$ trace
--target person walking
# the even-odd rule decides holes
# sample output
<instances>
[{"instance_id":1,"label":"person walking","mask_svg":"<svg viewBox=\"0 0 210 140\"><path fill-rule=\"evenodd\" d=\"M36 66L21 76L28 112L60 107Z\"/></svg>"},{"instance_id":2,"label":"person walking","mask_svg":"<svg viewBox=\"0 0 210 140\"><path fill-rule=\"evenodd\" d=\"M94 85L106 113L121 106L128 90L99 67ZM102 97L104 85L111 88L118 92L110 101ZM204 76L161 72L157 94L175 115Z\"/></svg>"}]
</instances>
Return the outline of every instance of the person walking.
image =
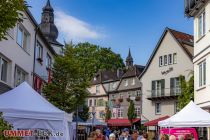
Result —
<instances>
[{"instance_id":1,"label":"person walking","mask_svg":"<svg viewBox=\"0 0 210 140\"><path fill-rule=\"evenodd\" d=\"M111 131L109 127L107 127L104 131L106 139L107 140L109 140L109 136L111 133Z\"/></svg>"},{"instance_id":2,"label":"person walking","mask_svg":"<svg viewBox=\"0 0 210 140\"><path fill-rule=\"evenodd\" d=\"M139 136L139 135L137 130L133 130L132 138L133 140L137 140Z\"/></svg>"},{"instance_id":3,"label":"person walking","mask_svg":"<svg viewBox=\"0 0 210 140\"><path fill-rule=\"evenodd\" d=\"M105 137L102 133L100 129L97 129L96 132L96 140L105 140Z\"/></svg>"},{"instance_id":4,"label":"person walking","mask_svg":"<svg viewBox=\"0 0 210 140\"><path fill-rule=\"evenodd\" d=\"M116 137L114 133L111 133L109 136L109 140L116 140Z\"/></svg>"},{"instance_id":5,"label":"person walking","mask_svg":"<svg viewBox=\"0 0 210 140\"><path fill-rule=\"evenodd\" d=\"M128 128L124 128L122 134L122 136L120 136L119 140L133 140L131 136L129 134L129 129Z\"/></svg>"},{"instance_id":6,"label":"person walking","mask_svg":"<svg viewBox=\"0 0 210 140\"><path fill-rule=\"evenodd\" d=\"M148 134L147 133L143 133L143 137L142 140L148 140Z\"/></svg>"}]
</instances>

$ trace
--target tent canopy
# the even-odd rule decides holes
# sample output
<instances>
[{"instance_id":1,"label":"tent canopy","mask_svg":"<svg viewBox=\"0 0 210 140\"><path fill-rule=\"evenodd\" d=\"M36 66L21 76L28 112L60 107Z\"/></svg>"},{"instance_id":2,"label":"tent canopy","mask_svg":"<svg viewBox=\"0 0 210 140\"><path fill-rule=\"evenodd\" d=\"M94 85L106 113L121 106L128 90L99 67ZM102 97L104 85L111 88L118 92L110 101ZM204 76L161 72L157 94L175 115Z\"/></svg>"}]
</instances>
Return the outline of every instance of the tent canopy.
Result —
<instances>
[{"instance_id":1,"label":"tent canopy","mask_svg":"<svg viewBox=\"0 0 210 140\"><path fill-rule=\"evenodd\" d=\"M60 140L69 139L68 131L68 124L71 120L71 116L65 112L57 108L49 102L32 88L28 83L24 82L17 87L1 95L0 96L0 112L3 112L3 115L4 119L14 126L14 129L46 129L52 131L56 131L62 132L64 133L64 137L54 138L49 139L53 139Z\"/></svg>"},{"instance_id":2,"label":"tent canopy","mask_svg":"<svg viewBox=\"0 0 210 140\"><path fill-rule=\"evenodd\" d=\"M184 107L181 111L169 118L165 120L159 122L158 125L161 127L210 127L210 113L202 109L198 106L192 101L191 100L189 104Z\"/></svg>"},{"instance_id":3,"label":"tent canopy","mask_svg":"<svg viewBox=\"0 0 210 140\"><path fill-rule=\"evenodd\" d=\"M169 116L163 116L165 117L160 117L160 118L149 121L145 123L144 122L144 126L158 126L158 122L161 121L162 121L169 118Z\"/></svg>"}]
</instances>

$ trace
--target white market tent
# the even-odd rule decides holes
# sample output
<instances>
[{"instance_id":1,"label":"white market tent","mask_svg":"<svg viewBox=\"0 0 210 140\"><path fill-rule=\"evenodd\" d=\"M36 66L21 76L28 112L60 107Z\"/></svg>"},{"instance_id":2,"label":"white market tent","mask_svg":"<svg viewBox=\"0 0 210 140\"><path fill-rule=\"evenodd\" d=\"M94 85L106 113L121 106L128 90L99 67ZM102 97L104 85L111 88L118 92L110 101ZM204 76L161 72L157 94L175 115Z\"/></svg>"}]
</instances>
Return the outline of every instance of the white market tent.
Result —
<instances>
[{"instance_id":1,"label":"white market tent","mask_svg":"<svg viewBox=\"0 0 210 140\"><path fill-rule=\"evenodd\" d=\"M46 129L53 132L61 132L65 135L64 136L54 137L50 137L50 140L69 140L71 135L70 132L69 128L71 120L72 119L70 115L59 109L54 106L38 93L29 85L25 82L23 83L17 87L1 95L0 96L0 112L3 112L3 116L6 121L13 125L14 129L42 129L46 130Z\"/></svg>"},{"instance_id":2,"label":"white market tent","mask_svg":"<svg viewBox=\"0 0 210 140\"><path fill-rule=\"evenodd\" d=\"M181 111L169 118L165 120L159 122L158 125L161 127L210 127L210 113L202 109L198 106L192 101L191 100L189 104L184 107Z\"/></svg>"}]
</instances>

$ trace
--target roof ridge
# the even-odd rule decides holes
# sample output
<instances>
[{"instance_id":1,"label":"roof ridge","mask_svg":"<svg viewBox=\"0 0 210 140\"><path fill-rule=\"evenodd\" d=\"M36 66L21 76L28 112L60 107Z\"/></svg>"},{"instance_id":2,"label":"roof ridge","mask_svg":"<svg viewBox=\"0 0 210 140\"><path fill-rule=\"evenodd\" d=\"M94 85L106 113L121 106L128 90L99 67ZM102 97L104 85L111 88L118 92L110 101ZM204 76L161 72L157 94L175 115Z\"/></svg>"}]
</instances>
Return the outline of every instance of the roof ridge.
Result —
<instances>
[{"instance_id":1,"label":"roof ridge","mask_svg":"<svg viewBox=\"0 0 210 140\"><path fill-rule=\"evenodd\" d=\"M194 37L195 36L188 33L181 31L180 31L167 27L170 31L173 31L184 34Z\"/></svg>"}]
</instances>

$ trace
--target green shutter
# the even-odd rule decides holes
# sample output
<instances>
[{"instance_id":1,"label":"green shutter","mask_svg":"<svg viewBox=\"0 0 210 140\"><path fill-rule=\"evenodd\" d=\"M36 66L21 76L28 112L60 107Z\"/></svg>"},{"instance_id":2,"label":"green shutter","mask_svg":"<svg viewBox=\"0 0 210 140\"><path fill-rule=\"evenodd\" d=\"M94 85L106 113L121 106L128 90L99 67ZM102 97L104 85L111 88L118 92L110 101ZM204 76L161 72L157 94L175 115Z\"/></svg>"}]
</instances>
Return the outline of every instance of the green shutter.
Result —
<instances>
[{"instance_id":1,"label":"green shutter","mask_svg":"<svg viewBox=\"0 0 210 140\"><path fill-rule=\"evenodd\" d=\"M170 78L170 94L173 95L174 95L174 87L175 89L174 85L175 83L174 82L174 78Z\"/></svg>"},{"instance_id":2,"label":"green shutter","mask_svg":"<svg viewBox=\"0 0 210 140\"><path fill-rule=\"evenodd\" d=\"M162 79L161 82L161 96L164 96L165 92L165 79Z\"/></svg>"},{"instance_id":3,"label":"green shutter","mask_svg":"<svg viewBox=\"0 0 210 140\"><path fill-rule=\"evenodd\" d=\"M155 81L152 81L152 96L155 96Z\"/></svg>"}]
</instances>

